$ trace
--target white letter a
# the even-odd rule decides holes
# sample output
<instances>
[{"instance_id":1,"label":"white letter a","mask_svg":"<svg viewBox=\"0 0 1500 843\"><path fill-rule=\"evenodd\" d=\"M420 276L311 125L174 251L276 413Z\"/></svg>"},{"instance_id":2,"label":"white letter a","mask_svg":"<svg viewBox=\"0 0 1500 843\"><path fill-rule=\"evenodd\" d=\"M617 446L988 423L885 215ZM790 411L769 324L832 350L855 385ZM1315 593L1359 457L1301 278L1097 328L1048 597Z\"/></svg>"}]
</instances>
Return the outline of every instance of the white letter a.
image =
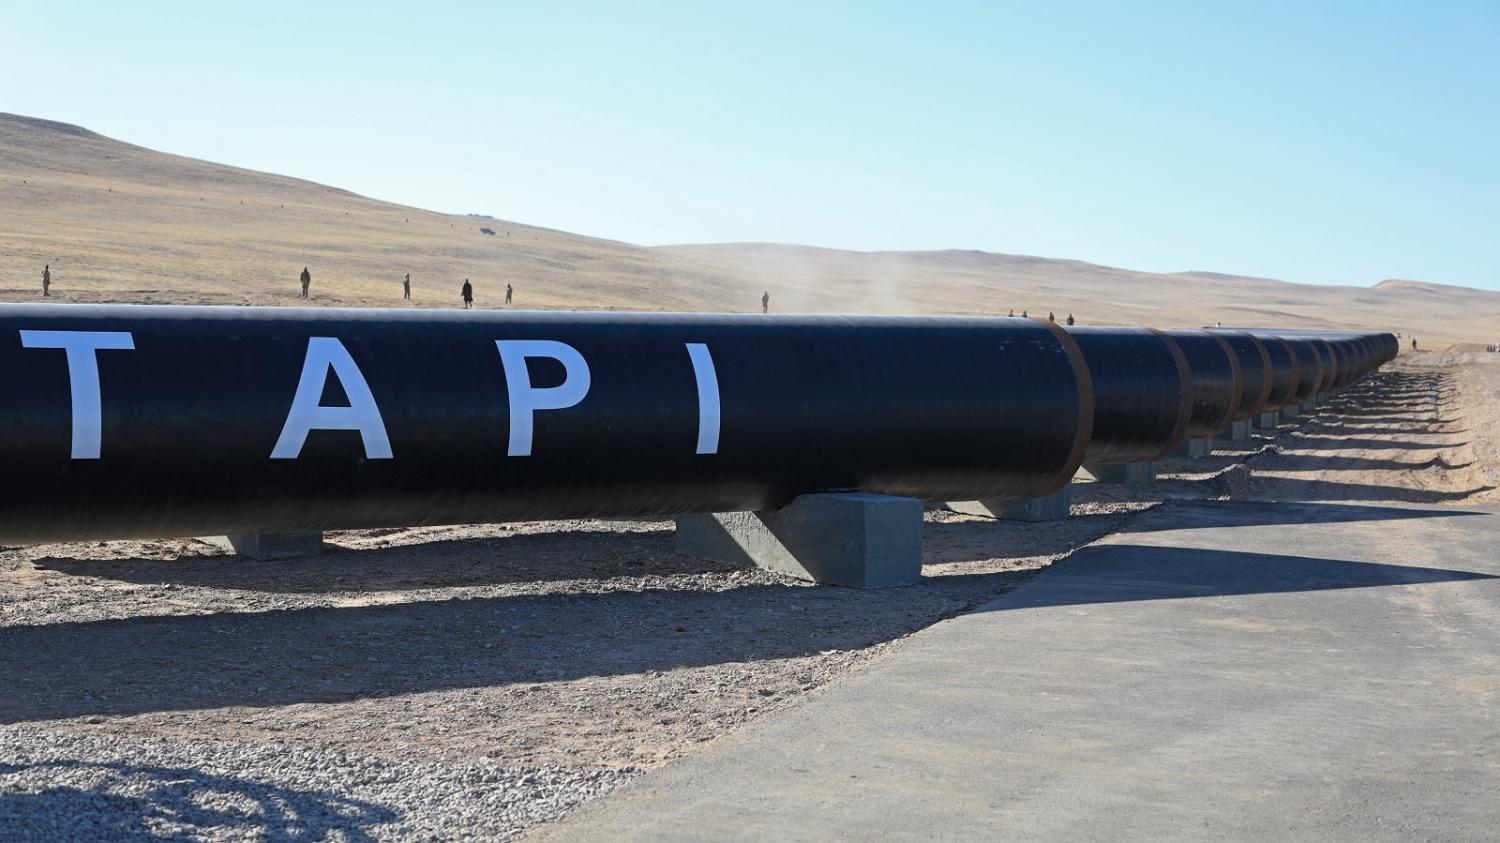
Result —
<instances>
[{"instance_id":1,"label":"white letter a","mask_svg":"<svg viewBox=\"0 0 1500 843\"><path fill-rule=\"evenodd\" d=\"M359 430L367 459L392 459L392 452L379 410L363 375L338 338L311 337L297 390L282 432L271 455L272 459L298 459L309 430ZM350 407L328 407L319 405L330 367L349 398Z\"/></svg>"}]
</instances>

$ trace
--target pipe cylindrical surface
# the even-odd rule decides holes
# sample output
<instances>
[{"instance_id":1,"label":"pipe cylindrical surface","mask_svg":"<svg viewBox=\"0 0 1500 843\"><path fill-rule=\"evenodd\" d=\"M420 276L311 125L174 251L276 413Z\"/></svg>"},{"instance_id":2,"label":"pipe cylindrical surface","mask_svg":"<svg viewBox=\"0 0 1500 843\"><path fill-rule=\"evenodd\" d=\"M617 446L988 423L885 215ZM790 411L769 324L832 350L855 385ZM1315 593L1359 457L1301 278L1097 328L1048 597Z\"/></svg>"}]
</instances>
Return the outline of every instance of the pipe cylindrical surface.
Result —
<instances>
[{"instance_id":1,"label":"pipe cylindrical surface","mask_svg":"<svg viewBox=\"0 0 1500 843\"><path fill-rule=\"evenodd\" d=\"M1266 347L1261 341L1248 332L1236 330L1212 329L1211 332L1225 340L1235 354L1241 369L1241 392L1233 418L1234 422L1253 418L1264 407L1272 387L1272 376L1270 360Z\"/></svg>"},{"instance_id":2,"label":"pipe cylindrical surface","mask_svg":"<svg viewBox=\"0 0 1500 843\"><path fill-rule=\"evenodd\" d=\"M1390 332L1369 332L1323 329L1246 328L1241 330L1264 337L1273 336L1288 340L1303 340L1311 342L1317 347L1323 370L1318 391L1341 387L1356 380L1395 358L1399 352L1399 341Z\"/></svg>"},{"instance_id":3,"label":"pipe cylindrical surface","mask_svg":"<svg viewBox=\"0 0 1500 843\"><path fill-rule=\"evenodd\" d=\"M1304 403L1317 394L1321 384L1323 369L1320 356L1313 342L1303 337L1280 337L1290 345L1297 358L1300 372L1298 383L1292 394L1291 403L1298 404Z\"/></svg>"},{"instance_id":4,"label":"pipe cylindrical surface","mask_svg":"<svg viewBox=\"0 0 1500 843\"><path fill-rule=\"evenodd\" d=\"M754 317L721 315L126 306L0 305L1 461L10 480L0 494L0 542L298 531L599 516L649 516L780 507L802 493L845 489L948 500L1041 495L1061 487L1080 464L1093 419L1088 374L1074 339L1055 326L1032 320L922 317Z\"/></svg>"},{"instance_id":5,"label":"pipe cylindrical surface","mask_svg":"<svg viewBox=\"0 0 1500 843\"><path fill-rule=\"evenodd\" d=\"M1280 410L1291 402L1294 394L1298 388L1302 372L1298 358L1290 345L1280 338L1261 334L1257 339L1261 340L1267 351L1271 364L1271 389L1262 408L1267 411Z\"/></svg>"},{"instance_id":6,"label":"pipe cylindrical surface","mask_svg":"<svg viewBox=\"0 0 1500 843\"><path fill-rule=\"evenodd\" d=\"M1116 327L1075 327L1066 329L1076 340L1089 370L1095 401L1093 425L1085 459L1087 463L1121 463L1154 461L1168 455L1186 434L1191 410L1188 365L1178 345L1159 332L1142 328Z\"/></svg>"},{"instance_id":7,"label":"pipe cylindrical surface","mask_svg":"<svg viewBox=\"0 0 1500 843\"><path fill-rule=\"evenodd\" d=\"M1192 406L1187 435L1194 438L1215 437L1232 423L1243 391L1243 377L1238 357L1224 338L1202 330L1178 329L1163 332L1177 344L1187 361L1190 375Z\"/></svg>"},{"instance_id":8,"label":"pipe cylindrical surface","mask_svg":"<svg viewBox=\"0 0 1500 843\"><path fill-rule=\"evenodd\" d=\"M1320 394L1328 392L1336 387L1340 371L1340 360L1333 343L1326 339L1315 337L1314 341L1320 351L1323 361L1325 370L1323 379L1319 389Z\"/></svg>"}]
</instances>

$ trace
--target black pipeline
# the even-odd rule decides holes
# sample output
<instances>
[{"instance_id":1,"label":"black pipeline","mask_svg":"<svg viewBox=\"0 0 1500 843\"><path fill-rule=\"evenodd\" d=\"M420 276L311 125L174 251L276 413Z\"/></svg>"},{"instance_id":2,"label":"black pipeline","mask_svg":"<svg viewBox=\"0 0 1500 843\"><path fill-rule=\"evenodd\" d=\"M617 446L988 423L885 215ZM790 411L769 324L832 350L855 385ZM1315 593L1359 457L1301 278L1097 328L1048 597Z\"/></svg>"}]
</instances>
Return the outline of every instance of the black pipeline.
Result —
<instances>
[{"instance_id":1,"label":"black pipeline","mask_svg":"<svg viewBox=\"0 0 1500 843\"><path fill-rule=\"evenodd\" d=\"M1302 370L1299 357L1287 341L1279 337L1259 334L1257 338L1264 344L1270 361L1271 389L1263 406L1263 411L1275 411L1280 410L1288 405L1299 388L1302 377Z\"/></svg>"},{"instance_id":2,"label":"black pipeline","mask_svg":"<svg viewBox=\"0 0 1500 843\"><path fill-rule=\"evenodd\" d=\"M1325 368L1317 345L1308 337L1281 337L1292 349L1297 358L1300 375L1297 385L1292 394L1291 403L1300 405L1317 396L1322 391Z\"/></svg>"},{"instance_id":3,"label":"black pipeline","mask_svg":"<svg viewBox=\"0 0 1500 843\"><path fill-rule=\"evenodd\" d=\"M1251 333L1263 340L1272 337L1288 340L1302 339L1312 341L1323 358L1324 369L1332 368L1332 372L1324 374L1321 392L1342 387L1395 358L1399 351L1399 342L1393 334L1386 332L1367 332L1320 329L1244 328L1233 331Z\"/></svg>"},{"instance_id":4,"label":"black pipeline","mask_svg":"<svg viewBox=\"0 0 1500 843\"><path fill-rule=\"evenodd\" d=\"M1178 346L1187 361L1191 379L1191 410L1187 436L1193 438L1215 437L1232 423L1244 390L1244 376L1238 357L1225 338L1203 330L1175 329L1162 332Z\"/></svg>"},{"instance_id":5,"label":"black pipeline","mask_svg":"<svg viewBox=\"0 0 1500 843\"><path fill-rule=\"evenodd\" d=\"M1272 388L1271 362L1266 346L1253 335L1244 331L1214 329L1212 333L1224 339L1236 356L1241 372L1241 393L1231 420L1238 421L1254 418L1266 404Z\"/></svg>"},{"instance_id":6,"label":"black pipeline","mask_svg":"<svg viewBox=\"0 0 1500 843\"><path fill-rule=\"evenodd\" d=\"M1393 334L1297 329L1253 329L1257 334L1292 339L1305 339L1314 343L1323 354L1325 365L1333 371L1325 376L1323 391L1344 386L1394 358L1399 351L1399 344Z\"/></svg>"},{"instance_id":7,"label":"black pipeline","mask_svg":"<svg viewBox=\"0 0 1500 843\"><path fill-rule=\"evenodd\" d=\"M9 480L0 496L0 542L297 531L600 516L647 516L776 508L802 493L850 489L931 499L1019 498L1050 493L1069 480L1082 459L1094 418L1090 379L1075 342L1059 328L1033 320L917 317L782 317L709 315L120 306L0 305L1 455ZM1180 401L1184 386L1174 365L1162 401Z\"/></svg>"},{"instance_id":8,"label":"black pipeline","mask_svg":"<svg viewBox=\"0 0 1500 843\"><path fill-rule=\"evenodd\" d=\"M1190 365L1175 342L1157 330L1125 327L1075 327L1066 329L1078 342L1090 372L1095 398L1094 422L1085 462L1102 464L1148 462L1163 458L1177 446L1187 433L1192 410Z\"/></svg>"}]
</instances>

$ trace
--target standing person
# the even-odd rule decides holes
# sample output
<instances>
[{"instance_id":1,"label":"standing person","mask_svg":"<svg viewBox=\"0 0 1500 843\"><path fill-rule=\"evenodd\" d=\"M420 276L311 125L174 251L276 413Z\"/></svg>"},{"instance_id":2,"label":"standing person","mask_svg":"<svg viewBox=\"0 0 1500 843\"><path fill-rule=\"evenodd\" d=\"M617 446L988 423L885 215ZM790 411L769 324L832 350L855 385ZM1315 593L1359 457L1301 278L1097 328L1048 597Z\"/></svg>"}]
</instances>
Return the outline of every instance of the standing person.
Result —
<instances>
[{"instance_id":1,"label":"standing person","mask_svg":"<svg viewBox=\"0 0 1500 843\"><path fill-rule=\"evenodd\" d=\"M461 294L464 304L464 309L471 309L473 300L473 289L469 279L466 278L461 289Z\"/></svg>"},{"instance_id":2,"label":"standing person","mask_svg":"<svg viewBox=\"0 0 1500 843\"><path fill-rule=\"evenodd\" d=\"M1048 321L1054 323L1056 322L1055 313L1049 311L1048 317Z\"/></svg>"},{"instance_id":3,"label":"standing person","mask_svg":"<svg viewBox=\"0 0 1500 843\"><path fill-rule=\"evenodd\" d=\"M1418 346L1416 337L1412 337L1411 343L1411 347L1413 351L1417 350Z\"/></svg>"},{"instance_id":4,"label":"standing person","mask_svg":"<svg viewBox=\"0 0 1500 843\"><path fill-rule=\"evenodd\" d=\"M769 295L768 291L764 291L763 294L761 301L762 301L763 313L768 313Z\"/></svg>"},{"instance_id":5,"label":"standing person","mask_svg":"<svg viewBox=\"0 0 1500 843\"><path fill-rule=\"evenodd\" d=\"M1009 317L1013 318L1015 315L1014 310L1012 307L1009 311L1008 316Z\"/></svg>"},{"instance_id":6,"label":"standing person","mask_svg":"<svg viewBox=\"0 0 1500 843\"><path fill-rule=\"evenodd\" d=\"M301 298L308 299L310 296L310 290L311 276L308 268L304 267L300 274L301 294Z\"/></svg>"},{"instance_id":7,"label":"standing person","mask_svg":"<svg viewBox=\"0 0 1500 843\"><path fill-rule=\"evenodd\" d=\"M1075 325L1075 320L1073 314L1069 313L1066 318L1066 325L1071 326Z\"/></svg>"},{"instance_id":8,"label":"standing person","mask_svg":"<svg viewBox=\"0 0 1500 843\"><path fill-rule=\"evenodd\" d=\"M46 297L50 296L50 287L51 283L50 264L45 264L42 276L42 284L43 296Z\"/></svg>"},{"instance_id":9,"label":"standing person","mask_svg":"<svg viewBox=\"0 0 1500 843\"><path fill-rule=\"evenodd\" d=\"M506 286L505 297L505 304L511 304L513 297L513 290L512 285L508 282Z\"/></svg>"},{"instance_id":10,"label":"standing person","mask_svg":"<svg viewBox=\"0 0 1500 843\"><path fill-rule=\"evenodd\" d=\"M411 298L410 274L408 272L403 279L403 291L405 300L410 300Z\"/></svg>"}]
</instances>

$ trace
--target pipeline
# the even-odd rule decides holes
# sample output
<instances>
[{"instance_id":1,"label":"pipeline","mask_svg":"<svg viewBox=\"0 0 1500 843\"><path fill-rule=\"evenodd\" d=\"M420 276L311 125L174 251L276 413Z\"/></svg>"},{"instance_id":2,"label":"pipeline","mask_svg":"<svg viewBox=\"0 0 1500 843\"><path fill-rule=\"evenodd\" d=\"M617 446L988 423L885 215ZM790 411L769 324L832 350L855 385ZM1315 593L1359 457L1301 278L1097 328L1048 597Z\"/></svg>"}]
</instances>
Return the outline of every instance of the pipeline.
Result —
<instances>
[{"instance_id":1,"label":"pipeline","mask_svg":"<svg viewBox=\"0 0 1500 843\"><path fill-rule=\"evenodd\" d=\"M1000 500L1044 496L1064 486L1082 463L1150 462L1166 456L1186 436L1212 436L1233 421L1353 382L1394 357L1400 348L1390 334L1277 330L1155 331L1141 328L1061 327L1039 320L941 317L863 317L58 305L0 305L1 458L12 480L0 494L0 543L316 530L776 509L804 493L852 490L936 500Z\"/></svg>"},{"instance_id":2,"label":"pipeline","mask_svg":"<svg viewBox=\"0 0 1500 843\"><path fill-rule=\"evenodd\" d=\"M1290 346L1297 359L1300 375L1296 386L1293 391L1290 403L1297 404L1305 403L1319 392L1323 375L1323 367L1319 356L1312 342L1304 337L1279 337Z\"/></svg>"},{"instance_id":3,"label":"pipeline","mask_svg":"<svg viewBox=\"0 0 1500 843\"><path fill-rule=\"evenodd\" d=\"M828 317L144 306L0 305L1 459L11 480L0 494L0 542L201 535L772 509L808 492L852 489L930 499L1020 498L1047 494L1067 483L1083 459L1094 424L1094 391L1080 344L1060 328L1038 320L928 317ZM1123 367L1100 364L1111 401L1139 389L1168 428L1144 430L1138 450L1105 436L1120 457L1163 454L1186 427L1185 365L1158 335L1151 336L1152 357L1122 350Z\"/></svg>"},{"instance_id":4,"label":"pipeline","mask_svg":"<svg viewBox=\"0 0 1500 843\"><path fill-rule=\"evenodd\" d=\"M1225 338L1203 330L1176 329L1163 331L1179 348L1187 361L1190 374L1192 407L1187 431L1187 437L1198 438L1214 437L1230 426L1235 416L1244 388L1242 367L1236 354Z\"/></svg>"},{"instance_id":5,"label":"pipeline","mask_svg":"<svg viewBox=\"0 0 1500 843\"><path fill-rule=\"evenodd\" d=\"M1302 371L1299 358L1289 343L1280 337L1269 335L1256 335L1264 345L1271 361L1271 375L1272 387L1263 408L1264 412L1279 410L1291 403L1301 381Z\"/></svg>"},{"instance_id":6,"label":"pipeline","mask_svg":"<svg viewBox=\"0 0 1500 843\"><path fill-rule=\"evenodd\" d=\"M1272 388L1272 376L1270 359L1265 345L1252 334L1244 331L1214 329L1210 332L1224 339L1236 356L1242 375L1241 391L1232 420L1239 421L1254 418L1265 405Z\"/></svg>"},{"instance_id":7,"label":"pipeline","mask_svg":"<svg viewBox=\"0 0 1500 843\"><path fill-rule=\"evenodd\" d=\"M1086 463L1117 463L1148 462L1163 458L1175 448L1187 433L1192 409L1191 376L1187 360L1176 343L1161 332L1143 328L1117 327L1073 327L1065 329L1077 342L1091 376L1095 403L1092 431L1085 458Z\"/></svg>"},{"instance_id":8,"label":"pipeline","mask_svg":"<svg viewBox=\"0 0 1500 843\"><path fill-rule=\"evenodd\" d=\"M1271 336L1289 339L1308 339L1331 349L1335 358L1335 371L1331 378L1326 378L1321 390L1325 392L1345 386L1394 359L1399 352L1399 342L1393 334L1386 332L1367 332L1318 329L1249 328L1238 328L1233 330L1250 332L1262 337Z\"/></svg>"}]
</instances>

